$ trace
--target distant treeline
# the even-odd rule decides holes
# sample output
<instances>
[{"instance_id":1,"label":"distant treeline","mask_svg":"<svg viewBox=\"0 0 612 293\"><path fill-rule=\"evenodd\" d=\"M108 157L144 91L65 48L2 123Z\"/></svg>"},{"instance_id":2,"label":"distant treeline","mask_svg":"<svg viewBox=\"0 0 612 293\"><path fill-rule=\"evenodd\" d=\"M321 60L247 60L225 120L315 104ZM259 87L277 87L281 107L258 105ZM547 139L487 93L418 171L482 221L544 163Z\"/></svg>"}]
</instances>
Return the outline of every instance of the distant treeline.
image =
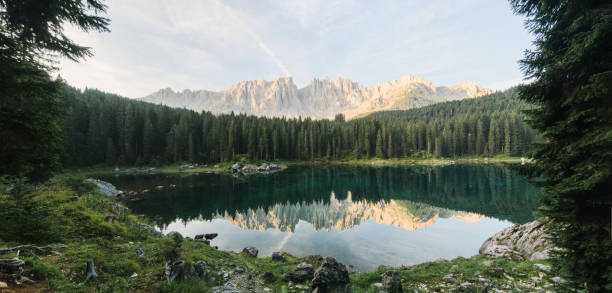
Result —
<instances>
[{"instance_id":1,"label":"distant treeline","mask_svg":"<svg viewBox=\"0 0 612 293\"><path fill-rule=\"evenodd\" d=\"M234 160L237 156L246 157L251 160L307 160L318 159L426 157L452 157L466 155L523 154L534 139L535 133L523 122L524 116L520 112L529 106L515 99L511 91L493 94L487 97L438 104L415 110L382 112L364 118L348 121L340 114L333 120L313 120L309 118L273 118L249 116L242 114L229 114L215 115L209 112L198 113L190 110L172 108L129 99L95 90L80 91L70 88L66 90L67 113L62 122L65 150L62 159L64 166L83 166L99 164L120 165L161 164L187 161L206 163Z\"/></svg>"}]
</instances>

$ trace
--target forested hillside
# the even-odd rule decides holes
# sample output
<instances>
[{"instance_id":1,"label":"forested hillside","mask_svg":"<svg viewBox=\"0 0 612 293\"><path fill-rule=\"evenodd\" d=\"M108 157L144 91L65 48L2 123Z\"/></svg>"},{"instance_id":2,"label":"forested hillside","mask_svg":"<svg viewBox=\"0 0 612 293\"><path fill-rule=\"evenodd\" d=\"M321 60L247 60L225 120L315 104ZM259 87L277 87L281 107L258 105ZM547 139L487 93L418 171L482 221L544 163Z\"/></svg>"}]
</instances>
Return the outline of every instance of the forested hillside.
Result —
<instances>
[{"instance_id":1,"label":"forested hillside","mask_svg":"<svg viewBox=\"0 0 612 293\"><path fill-rule=\"evenodd\" d=\"M214 115L209 112L198 113L190 110L178 109L131 100L95 90L80 91L68 87L65 93L67 97L67 114L62 123L65 139L65 152L62 159L64 166L82 166L99 164L120 165L160 164L186 161L195 162L216 162L232 160L239 154L246 154L250 160L309 160L321 158L336 159L354 158L439 157L453 157L467 155L491 155L501 153L520 155L525 152L529 143L533 141L535 134L523 121L524 117L519 110L529 107L512 97L511 92L494 94L486 97L454 102L443 103L415 110L383 112L361 119L347 121L340 115L334 120L291 119L258 117L241 114Z\"/></svg>"}]
</instances>

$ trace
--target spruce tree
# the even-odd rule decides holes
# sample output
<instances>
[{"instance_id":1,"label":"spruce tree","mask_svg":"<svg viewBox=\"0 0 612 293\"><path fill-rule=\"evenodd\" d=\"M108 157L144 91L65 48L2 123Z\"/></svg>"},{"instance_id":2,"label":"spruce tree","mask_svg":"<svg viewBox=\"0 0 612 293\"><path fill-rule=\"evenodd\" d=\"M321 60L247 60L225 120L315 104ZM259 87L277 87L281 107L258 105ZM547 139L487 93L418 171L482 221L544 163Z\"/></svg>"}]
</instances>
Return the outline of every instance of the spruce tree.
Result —
<instances>
[{"instance_id":1,"label":"spruce tree","mask_svg":"<svg viewBox=\"0 0 612 293\"><path fill-rule=\"evenodd\" d=\"M577 289L585 289L590 292L612 292L612 235L611 231L612 181L612 8L610 1L596 0L553 1L545 0L511 0L515 12L526 15L528 27L536 35L535 50L527 52L522 64L526 77L533 79L532 83L520 87L519 92L521 98L539 106L529 113L530 124L541 132L547 143L538 144L533 155L536 161L534 174L544 178L545 193L541 213L551 219L551 231L553 242L562 249L554 252L553 267L569 278L568 286Z\"/></svg>"}]
</instances>

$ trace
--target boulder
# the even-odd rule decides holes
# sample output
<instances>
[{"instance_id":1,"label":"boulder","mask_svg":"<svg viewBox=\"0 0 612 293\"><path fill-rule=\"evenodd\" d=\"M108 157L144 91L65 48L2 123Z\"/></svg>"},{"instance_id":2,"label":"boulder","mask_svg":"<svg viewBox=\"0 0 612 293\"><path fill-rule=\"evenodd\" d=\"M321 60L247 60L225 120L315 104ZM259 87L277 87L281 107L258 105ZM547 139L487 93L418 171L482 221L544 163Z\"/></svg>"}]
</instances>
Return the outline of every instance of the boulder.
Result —
<instances>
[{"instance_id":1,"label":"boulder","mask_svg":"<svg viewBox=\"0 0 612 293\"><path fill-rule=\"evenodd\" d=\"M265 272L262 276L263 280L266 282L270 282L274 280L275 278L274 274L271 272Z\"/></svg>"},{"instance_id":2,"label":"boulder","mask_svg":"<svg viewBox=\"0 0 612 293\"><path fill-rule=\"evenodd\" d=\"M139 257L143 257L145 255L144 251L140 248L136 248L135 250L135 254Z\"/></svg>"},{"instance_id":3,"label":"boulder","mask_svg":"<svg viewBox=\"0 0 612 293\"><path fill-rule=\"evenodd\" d=\"M203 239L204 238L204 234L197 234L199 235L195 235L194 239L196 240Z\"/></svg>"},{"instance_id":4,"label":"boulder","mask_svg":"<svg viewBox=\"0 0 612 293\"><path fill-rule=\"evenodd\" d=\"M250 246L245 248L242 251L242 253L246 253L246 254L251 256L252 257L257 257L258 253L258 249L254 247Z\"/></svg>"},{"instance_id":5,"label":"boulder","mask_svg":"<svg viewBox=\"0 0 612 293\"><path fill-rule=\"evenodd\" d=\"M545 224L537 220L521 225L515 225L505 229L497 233L485 241L479 249L479 253L486 256L498 258L501 257L517 260L523 260L528 259L533 260L547 258L550 250L554 248L548 237Z\"/></svg>"},{"instance_id":6,"label":"boulder","mask_svg":"<svg viewBox=\"0 0 612 293\"><path fill-rule=\"evenodd\" d=\"M208 264L204 261L199 260L195 262L192 267L192 278L197 280L201 280L205 278L206 277Z\"/></svg>"},{"instance_id":7,"label":"boulder","mask_svg":"<svg viewBox=\"0 0 612 293\"><path fill-rule=\"evenodd\" d=\"M269 166L269 170L271 170L271 171L280 169L280 166L279 166L275 164L270 164Z\"/></svg>"},{"instance_id":8,"label":"boulder","mask_svg":"<svg viewBox=\"0 0 612 293\"><path fill-rule=\"evenodd\" d=\"M176 260L178 261L171 262L167 262L165 265L164 270L164 274L168 282L169 283L173 282L175 279L180 278L183 276L184 266L184 261L180 260Z\"/></svg>"},{"instance_id":9,"label":"boulder","mask_svg":"<svg viewBox=\"0 0 612 293\"><path fill-rule=\"evenodd\" d=\"M313 266L309 264L304 262L298 265L294 270L286 274L283 279L286 281L290 281L294 282L299 283L312 280L314 276L314 271Z\"/></svg>"},{"instance_id":10,"label":"boulder","mask_svg":"<svg viewBox=\"0 0 612 293\"><path fill-rule=\"evenodd\" d=\"M550 273L551 271L551 267L547 265L537 263L535 264L534 265L534 266L543 271L547 273Z\"/></svg>"},{"instance_id":11,"label":"boulder","mask_svg":"<svg viewBox=\"0 0 612 293\"><path fill-rule=\"evenodd\" d=\"M402 284L399 275L396 271L391 270L385 272L382 277L382 287L380 291L382 293L399 293L403 292Z\"/></svg>"},{"instance_id":12,"label":"boulder","mask_svg":"<svg viewBox=\"0 0 612 293\"><path fill-rule=\"evenodd\" d=\"M256 169L259 171L269 171L269 165L267 163L263 163Z\"/></svg>"},{"instance_id":13,"label":"boulder","mask_svg":"<svg viewBox=\"0 0 612 293\"><path fill-rule=\"evenodd\" d=\"M222 286L213 287L210 292L215 293L238 293L242 292L242 291L238 289L236 284L232 282L229 282Z\"/></svg>"},{"instance_id":14,"label":"boulder","mask_svg":"<svg viewBox=\"0 0 612 293\"><path fill-rule=\"evenodd\" d=\"M204 238L208 240L211 240L217 237L218 235L218 233L211 233L207 234L204 234Z\"/></svg>"},{"instance_id":15,"label":"boulder","mask_svg":"<svg viewBox=\"0 0 612 293\"><path fill-rule=\"evenodd\" d=\"M316 271L312 280L313 292L319 293L334 292L352 292L349 275L345 265L336 261L333 257L327 257Z\"/></svg>"},{"instance_id":16,"label":"boulder","mask_svg":"<svg viewBox=\"0 0 612 293\"><path fill-rule=\"evenodd\" d=\"M235 163L231 168L232 172L236 172L240 171L240 170L243 166L239 163Z\"/></svg>"},{"instance_id":17,"label":"boulder","mask_svg":"<svg viewBox=\"0 0 612 293\"><path fill-rule=\"evenodd\" d=\"M272 255L272 260L275 261L283 261L285 260L281 252L273 252Z\"/></svg>"},{"instance_id":18,"label":"boulder","mask_svg":"<svg viewBox=\"0 0 612 293\"><path fill-rule=\"evenodd\" d=\"M115 197L122 193L118 190L116 188L113 184L101 180L90 178L85 181L91 182L97 185L99 192L107 196L110 196Z\"/></svg>"},{"instance_id":19,"label":"boulder","mask_svg":"<svg viewBox=\"0 0 612 293\"><path fill-rule=\"evenodd\" d=\"M453 274L449 274L445 275L442 279L445 283L456 283L457 281L457 280L454 276Z\"/></svg>"}]
</instances>

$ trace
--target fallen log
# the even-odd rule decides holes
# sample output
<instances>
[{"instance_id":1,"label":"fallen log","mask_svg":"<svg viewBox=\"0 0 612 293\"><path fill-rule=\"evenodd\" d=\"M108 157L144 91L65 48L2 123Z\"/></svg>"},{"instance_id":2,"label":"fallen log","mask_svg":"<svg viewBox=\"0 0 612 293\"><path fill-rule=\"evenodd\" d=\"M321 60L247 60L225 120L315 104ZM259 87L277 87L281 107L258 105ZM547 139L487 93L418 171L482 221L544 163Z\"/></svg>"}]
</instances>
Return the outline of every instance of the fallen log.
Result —
<instances>
[{"instance_id":1,"label":"fallen log","mask_svg":"<svg viewBox=\"0 0 612 293\"><path fill-rule=\"evenodd\" d=\"M17 258L12 258L14 259L0 259L0 272L10 274L14 274L20 277L23 272L23 268L25 264L25 262Z\"/></svg>"},{"instance_id":2,"label":"fallen log","mask_svg":"<svg viewBox=\"0 0 612 293\"><path fill-rule=\"evenodd\" d=\"M44 246L37 246L29 244L27 245L19 245L14 247L6 248L1 248L0 250L0 254L1 254L14 251L30 251L28 252L33 253L35 252L47 254L52 253L52 251L56 251L66 249L68 246L64 244L59 243L57 244L52 244Z\"/></svg>"}]
</instances>

